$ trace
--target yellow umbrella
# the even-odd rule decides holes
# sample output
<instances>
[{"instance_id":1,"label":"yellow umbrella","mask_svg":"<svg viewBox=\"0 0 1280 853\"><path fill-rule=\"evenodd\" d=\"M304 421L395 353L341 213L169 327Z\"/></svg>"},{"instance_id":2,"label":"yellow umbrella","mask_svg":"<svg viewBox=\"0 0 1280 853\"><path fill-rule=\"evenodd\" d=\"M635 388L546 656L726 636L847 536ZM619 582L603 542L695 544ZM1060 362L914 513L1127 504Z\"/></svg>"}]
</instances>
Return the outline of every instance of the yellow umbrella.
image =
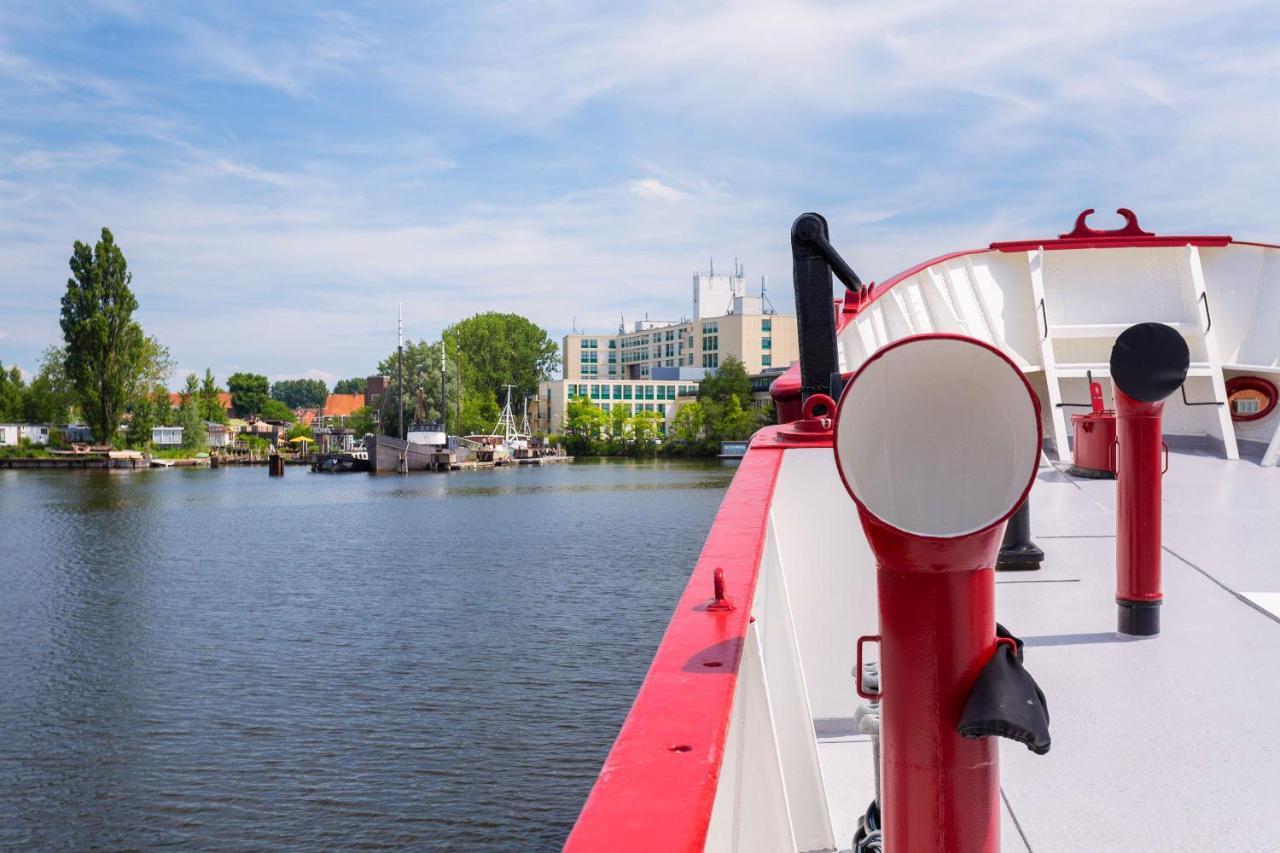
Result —
<instances>
[{"instance_id":1,"label":"yellow umbrella","mask_svg":"<svg viewBox=\"0 0 1280 853\"><path fill-rule=\"evenodd\" d=\"M294 438L289 440L289 441L294 443L299 442L309 443L314 441L314 439L309 437L303 436L299 436Z\"/></svg>"}]
</instances>

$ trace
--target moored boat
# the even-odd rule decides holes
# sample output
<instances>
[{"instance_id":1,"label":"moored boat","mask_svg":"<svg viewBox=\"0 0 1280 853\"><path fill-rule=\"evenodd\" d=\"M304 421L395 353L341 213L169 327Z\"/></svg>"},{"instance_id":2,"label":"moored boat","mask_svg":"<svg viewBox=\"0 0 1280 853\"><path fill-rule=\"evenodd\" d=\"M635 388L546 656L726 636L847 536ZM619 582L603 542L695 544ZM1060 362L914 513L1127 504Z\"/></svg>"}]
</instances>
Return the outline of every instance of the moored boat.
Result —
<instances>
[{"instance_id":1,"label":"moored boat","mask_svg":"<svg viewBox=\"0 0 1280 853\"><path fill-rule=\"evenodd\" d=\"M1055 238L1000 242L928 261L880 284L865 286L832 247L822 217L801 216L792 232L802 359L772 387L782 423L754 435L630 712L566 845L569 850L953 851L1040 850L1237 850L1274 848L1280 745L1270 736L1280 684L1268 677L1280 648L1280 579L1273 570L1280 483L1273 468L1280 453L1280 247L1217 236L1163 236L1141 230L1132 212L1121 229L1096 230L1082 213L1071 232ZM1093 454L1102 422L1116 428L1099 462L1117 481L1073 475L1073 452ZM1018 572L995 572L997 546L1025 555L1029 529L1044 557ZM846 287L833 318L830 296L833 273ZM1068 430L1067 408L1090 410Z\"/></svg>"}]
</instances>

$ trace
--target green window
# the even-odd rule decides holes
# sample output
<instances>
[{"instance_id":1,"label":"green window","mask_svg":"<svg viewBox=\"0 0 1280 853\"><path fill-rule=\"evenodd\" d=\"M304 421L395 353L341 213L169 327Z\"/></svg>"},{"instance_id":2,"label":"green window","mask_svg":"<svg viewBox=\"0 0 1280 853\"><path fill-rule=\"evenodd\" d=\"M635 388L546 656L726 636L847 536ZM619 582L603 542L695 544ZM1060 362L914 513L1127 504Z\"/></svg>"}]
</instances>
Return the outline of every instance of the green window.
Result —
<instances>
[{"instance_id":1,"label":"green window","mask_svg":"<svg viewBox=\"0 0 1280 853\"><path fill-rule=\"evenodd\" d=\"M763 337L761 341L761 345L762 349L767 350L771 349L771 337Z\"/></svg>"},{"instance_id":2,"label":"green window","mask_svg":"<svg viewBox=\"0 0 1280 853\"><path fill-rule=\"evenodd\" d=\"M771 332L771 319L763 319L761 322L761 332Z\"/></svg>"},{"instance_id":3,"label":"green window","mask_svg":"<svg viewBox=\"0 0 1280 853\"><path fill-rule=\"evenodd\" d=\"M590 391L590 396L594 399L599 398L599 385L592 385Z\"/></svg>"},{"instance_id":4,"label":"green window","mask_svg":"<svg viewBox=\"0 0 1280 853\"><path fill-rule=\"evenodd\" d=\"M772 362L771 355L766 354L762 356L761 362L763 367L768 367L772 366Z\"/></svg>"},{"instance_id":5,"label":"green window","mask_svg":"<svg viewBox=\"0 0 1280 853\"><path fill-rule=\"evenodd\" d=\"M613 399L618 400L623 399L622 385L613 385Z\"/></svg>"},{"instance_id":6,"label":"green window","mask_svg":"<svg viewBox=\"0 0 1280 853\"><path fill-rule=\"evenodd\" d=\"M632 386L628 385L624 387L624 399L628 400L632 399Z\"/></svg>"}]
</instances>

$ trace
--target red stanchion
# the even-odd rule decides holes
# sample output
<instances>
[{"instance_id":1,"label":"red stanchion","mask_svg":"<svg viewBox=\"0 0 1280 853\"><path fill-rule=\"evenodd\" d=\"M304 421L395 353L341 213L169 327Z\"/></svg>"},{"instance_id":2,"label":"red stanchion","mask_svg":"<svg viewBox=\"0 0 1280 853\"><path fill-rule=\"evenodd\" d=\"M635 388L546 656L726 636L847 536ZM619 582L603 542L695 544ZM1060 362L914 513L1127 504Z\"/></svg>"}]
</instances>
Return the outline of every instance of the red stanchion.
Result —
<instances>
[{"instance_id":1,"label":"red stanchion","mask_svg":"<svg viewBox=\"0 0 1280 853\"><path fill-rule=\"evenodd\" d=\"M992 738L963 739L956 729L975 681L996 650L993 569L1007 520L1027 496L1037 470L1041 438L1038 400L1019 370L1004 354L984 343L954 335L928 335L902 339L876 352L851 379L841 399L835 426L835 453L842 480L857 503L862 526L877 561L881 689L882 803L885 849L901 853L996 853L1000 850L998 750Z\"/></svg>"}]
</instances>

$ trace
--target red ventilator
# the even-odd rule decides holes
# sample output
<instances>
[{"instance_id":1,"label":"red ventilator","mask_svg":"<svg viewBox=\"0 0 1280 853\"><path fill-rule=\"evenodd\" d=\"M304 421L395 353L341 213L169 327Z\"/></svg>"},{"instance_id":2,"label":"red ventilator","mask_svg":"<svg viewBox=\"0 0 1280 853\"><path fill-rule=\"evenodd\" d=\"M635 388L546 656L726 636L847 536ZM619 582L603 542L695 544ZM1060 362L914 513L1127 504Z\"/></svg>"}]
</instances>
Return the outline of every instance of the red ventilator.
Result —
<instances>
[{"instance_id":1,"label":"red ventilator","mask_svg":"<svg viewBox=\"0 0 1280 853\"><path fill-rule=\"evenodd\" d=\"M1117 339L1111 354L1110 364L1116 408L1116 439L1114 454L1117 485L1116 577L1117 629L1120 634L1149 637L1160 632L1160 607L1162 603L1162 479L1168 453L1162 438L1162 417L1165 399L1182 385L1188 373L1190 356L1186 342L1178 331L1162 323L1144 323L1129 327Z\"/></svg>"},{"instance_id":2,"label":"red ventilator","mask_svg":"<svg viewBox=\"0 0 1280 853\"><path fill-rule=\"evenodd\" d=\"M1024 501L1036 476L1041 444L1039 401L1018 368L1001 351L977 340L955 335L925 335L902 339L883 348L866 361L846 386L837 412L834 445L841 478L857 504L862 527L876 558L880 630L882 781L881 810L885 849L901 853L997 853L1000 849L998 745L992 737L969 739L956 733L961 714L980 672L996 652L994 567L1007 520Z\"/></svg>"}]
</instances>

